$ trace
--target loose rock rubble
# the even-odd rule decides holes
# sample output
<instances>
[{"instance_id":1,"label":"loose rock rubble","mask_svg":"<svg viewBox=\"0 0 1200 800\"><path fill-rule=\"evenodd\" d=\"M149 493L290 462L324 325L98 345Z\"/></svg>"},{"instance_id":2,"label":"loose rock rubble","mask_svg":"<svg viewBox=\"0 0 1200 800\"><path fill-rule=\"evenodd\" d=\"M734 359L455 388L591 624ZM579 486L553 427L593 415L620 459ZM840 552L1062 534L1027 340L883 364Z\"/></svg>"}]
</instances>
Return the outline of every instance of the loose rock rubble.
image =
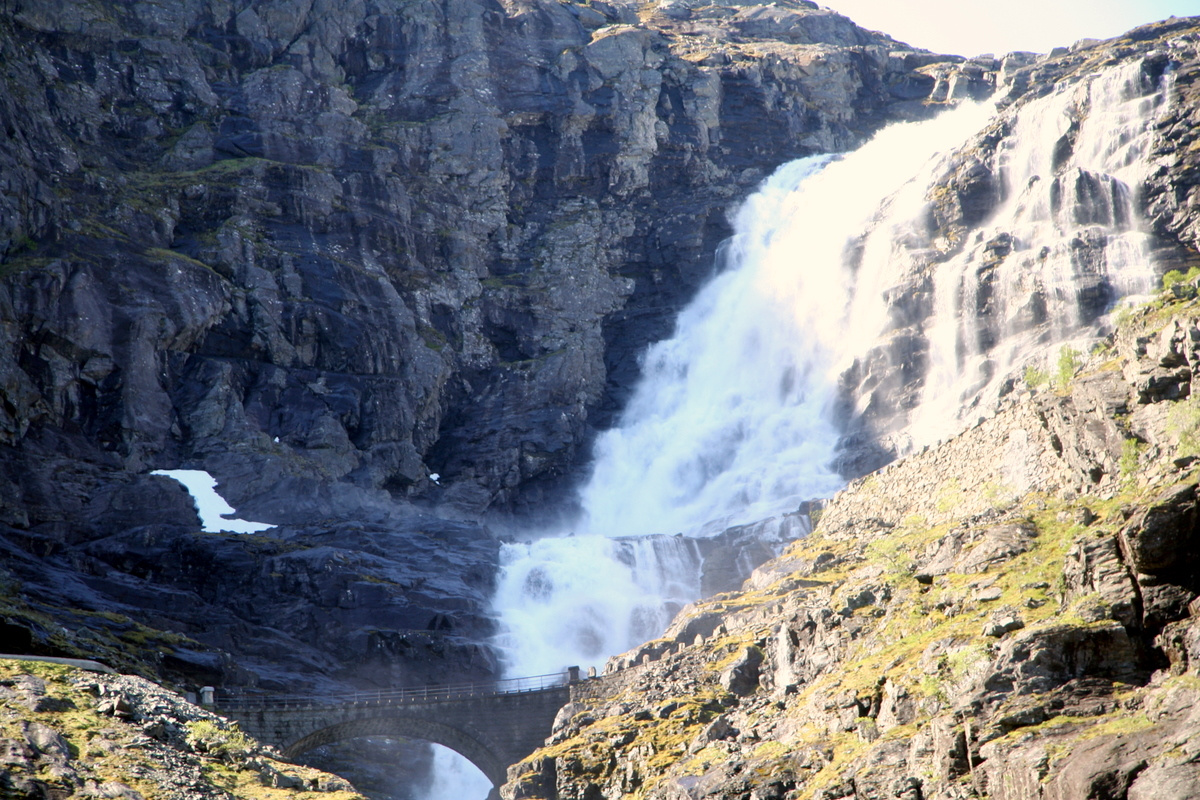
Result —
<instances>
[{"instance_id":1,"label":"loose rock rubble","mask_svg":"<svg viewBox=\"0 0 1200 800\"><path fill-rule=\"evenodd\" d=\"M102 674L41 662L0 659L0 795L15 800L65 800L69 798L120 798L127 800L230 800L237 798L325 797L329 800L362 800L349 783L340 777L280 761L277 754L246 737L235 725L146 680L136 677Z\"/></svg>"}]
</instances>

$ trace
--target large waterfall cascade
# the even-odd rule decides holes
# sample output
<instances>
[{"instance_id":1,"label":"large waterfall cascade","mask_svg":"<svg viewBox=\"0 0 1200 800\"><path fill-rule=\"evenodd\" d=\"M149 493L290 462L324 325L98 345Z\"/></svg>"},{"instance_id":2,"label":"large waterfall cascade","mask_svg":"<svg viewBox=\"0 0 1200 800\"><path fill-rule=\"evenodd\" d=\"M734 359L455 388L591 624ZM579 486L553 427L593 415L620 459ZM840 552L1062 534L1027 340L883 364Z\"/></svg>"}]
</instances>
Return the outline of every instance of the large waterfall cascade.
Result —
<instances>
[{"instance_id":1,"label":"large waterfall cascade","mask_svg":"<svg viewBox=\"0 0 1200 800\"><path fill-rule=\"evenodd\" d=\"M880 332L883 318L869 314L866 294L855 303L855 277L843 259L846 244L866 226L884 199L899 192L918 202L921 186L911 188L913 176L985 123L991 109L970 104L925 123L891 126L851 155L805 159L783 166L738 210L725 268L680 316L673 337L647 350L643 378L618 426L599 437L593 474L581 493L584 514L575 533L505 546L494 607L504 631L500 644L510 675L548 673L571 663L587 667L661 633L679 606L698 597L698 551L693 538L793 510L804 500L831 495L844 481L831 467L840 433L832 421L838 364Z\"/></svg>"},{"instance_id":2,"label":"large waterfall cascade","mask_svg":"<svg viewBox=\"0 0 1200 800\"><path fill-rule=\"evenodd\" d=\"M958 404L990 387L995 395L1001 378L1052 343L1069 339L1105 310L1093 303L1147 288L1154 275L1134 210L1135 191L1145 174L1153 118L1167 91L1147 84L1140 62L1107 71L997 116L991 104L966 104L926 122L893 125L853 153L804 159L782 166L737 212L724 268L679 317L673 337L648 348L643 378L617 426L598 438L592 475L580 493L584 512L574 532L505 546L494 608L504 632L499 643L510 675L549 673L569 664L591 665L659 634L680 605L699 596L697 537L794 510L803 500L831 495L843 482L831 467L840 435L833 416L839 375L888 335L885 293L905 272L933 269L934 312L924 323L928 357L923 399L912 415L915 440L945 433L960 417ZM972 231L956 251L928 238L929 198L952 165L951 154L992 123L1007 131L994 154L1002 199L986 224ZM978 302L977 275L987 272L989 304Z\"/></svg>"},{"instance_id":3,"label":"large waterfall cascade","mask_svg":"<svg viewBox=\"0 0 1200 800\"><path fill-rule=\"evenodd\" d=\"M922 324L928 352L922 391L906 432L910 445L947 435L962 424L964 406L979 408L997 398L1004 378L1058 344L1084 334L1115 297L1147 289L1155 274L1135 212L1137 188L1146 174L1152 122L1170 89L1147 86L1139 63L1105 72L997 116L991 104L964 105L927 122L891 126L852 154L804 159L784 165L737 211L723 269L681 314L673 336L645 353L642 380L618 425L598 439L592 476L580 492L584 512L573 531L505 546L493 607L503 630L498 644L511 677L553 672L569 665L588 666L660 634L680 605L699 597L700 537L795 510L801 500L832 495L844 482L831 467L840 435L833 414L840 375L889 336L885 294L906 271L932 270L933 312ZM950 155L991 123L1008 128L995 154L1002 199L994 214L956 250L928 237L930 191L951 166ZM481 773L434 792L436 798L486 793ZM778 526L759 526L769 537Z\"/></svg>"}]
</instances>

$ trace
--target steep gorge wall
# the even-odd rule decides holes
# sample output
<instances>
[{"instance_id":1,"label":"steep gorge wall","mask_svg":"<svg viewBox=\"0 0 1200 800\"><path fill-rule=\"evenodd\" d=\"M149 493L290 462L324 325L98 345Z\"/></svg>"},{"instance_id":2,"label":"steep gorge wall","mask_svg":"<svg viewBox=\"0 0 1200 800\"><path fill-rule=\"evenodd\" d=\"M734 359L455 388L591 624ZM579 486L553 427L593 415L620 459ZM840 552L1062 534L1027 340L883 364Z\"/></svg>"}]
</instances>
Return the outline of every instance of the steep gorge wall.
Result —
<instances>
[{"instance_id":1,"label":"steep gorge wall","mask_svg":"<svg viewBox=\"0 0 1200 800\"><path fill-rule=\"evenodd\" d=\"M56 464L54 484L103 493L154 466L197 465L219 475L234 504L283 523L316 513L302 487L334 481L432 503L459 515L538 502L578 464L592 428L608 423L635 375L638 349L669 330L673 313L710 271L717 243L728 233L724 212L773 166L801 154L847 148L887 120L923 113L935 79L914 69L934 60L812 5L639 7L601 3L200 2L170 7L65 1L8 4L2 17L5 76L3 170L3 374L4 522L21 525L79 517L79 508L41 486L52 451L71 446L79 455Z\"/></svg>"},{"instance_id":2,"label":"steep gorge wall","mask_svg":"<svg viewBox=\"0 0 1200 800\"><path fill-rule=\"evenodd\" d=\"M743 5L522 2L195 2L169 4L42 0L0 7L0 183L0 550L4 551L3 650L93 655L141 671L163 670L187 684L289 689L336 684L400 686L494 674L495 659L481 644L494 630L488 610L499 540L474 518L486 510L550 506L581 462L593 428L609 423L636 375L638 350L669 330L674 313L711 271L729 208L784 159L852 146L888 120L926 115L956 60L918 52L809 3ZM200 532L183 490L152 468L207 468L241 516L279 525L253 538Z\"/></svg>"}]
</instances>

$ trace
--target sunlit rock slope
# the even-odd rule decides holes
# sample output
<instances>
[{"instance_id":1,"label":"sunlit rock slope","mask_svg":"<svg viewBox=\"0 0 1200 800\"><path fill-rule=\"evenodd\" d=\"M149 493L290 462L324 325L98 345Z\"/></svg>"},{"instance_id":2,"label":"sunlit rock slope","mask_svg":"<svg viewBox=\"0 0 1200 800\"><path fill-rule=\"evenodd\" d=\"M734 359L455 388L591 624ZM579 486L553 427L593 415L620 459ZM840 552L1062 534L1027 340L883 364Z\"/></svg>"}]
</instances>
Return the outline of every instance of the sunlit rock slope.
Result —
<instances>
[{"instance_id":1,"label":"sunlit rock slope","mask_svg":"<svg viewBox=\"0 0 1200 800\"><path fill-rule=\"evenodd\" d=\"M281 761L276 754L259 746L228 722L143 679L99 673L48 663L0 659L0 747L3 753L0 774L0 795L11 800L59 800L67 798L118 798L122 800L284 800L288 798L326 798L330 800L362 800L349 783L336 776Z\"/></svg>"},{"instance_id":2,"label":"sunlit rock slope","mask_svg":"<svg viewBox=\"0 0 1200 800\"><path fill-rule=\"evenodd\" d=\"M609 661L603 680L586 683L560 715L547 746L510 770L506 798L933 798L1184 800L1199 792L1200 625L1194 615L1200 595L1198 475L1200 404L1191 391L1200 356L1200 307L1194 280L1123 316L1116 336L1054 376L1036 376L996 414L957 437L854 482L823 509L815 532L757 571L741 591L716 596L683 611L663 637Z\"/></svg>"}]
</instances>

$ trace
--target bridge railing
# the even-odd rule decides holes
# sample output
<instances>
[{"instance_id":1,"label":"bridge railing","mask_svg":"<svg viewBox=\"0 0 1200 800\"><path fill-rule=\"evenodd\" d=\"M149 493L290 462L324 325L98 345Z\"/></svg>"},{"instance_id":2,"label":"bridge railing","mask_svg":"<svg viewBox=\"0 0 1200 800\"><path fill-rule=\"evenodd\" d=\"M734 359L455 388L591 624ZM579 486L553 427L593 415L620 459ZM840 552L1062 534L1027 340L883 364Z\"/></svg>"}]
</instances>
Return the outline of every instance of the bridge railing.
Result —
<instances>
[{"instance_id":1,"label":"bridge railing","mask_svg":"<svg viewBox=\"0 0 1200 800\"><path fill-rule=\"evenodd\" d=\"M232 711L320 705L373 704L383 705L433 702L540 691L568 685L572 677L572 672L560 672L541 675L482 682L442 685L390 690L336 693L317 695L284 694L256 695L244 694L215 697L215 706L221 710Z\"/></svg>"}]
</instances>

